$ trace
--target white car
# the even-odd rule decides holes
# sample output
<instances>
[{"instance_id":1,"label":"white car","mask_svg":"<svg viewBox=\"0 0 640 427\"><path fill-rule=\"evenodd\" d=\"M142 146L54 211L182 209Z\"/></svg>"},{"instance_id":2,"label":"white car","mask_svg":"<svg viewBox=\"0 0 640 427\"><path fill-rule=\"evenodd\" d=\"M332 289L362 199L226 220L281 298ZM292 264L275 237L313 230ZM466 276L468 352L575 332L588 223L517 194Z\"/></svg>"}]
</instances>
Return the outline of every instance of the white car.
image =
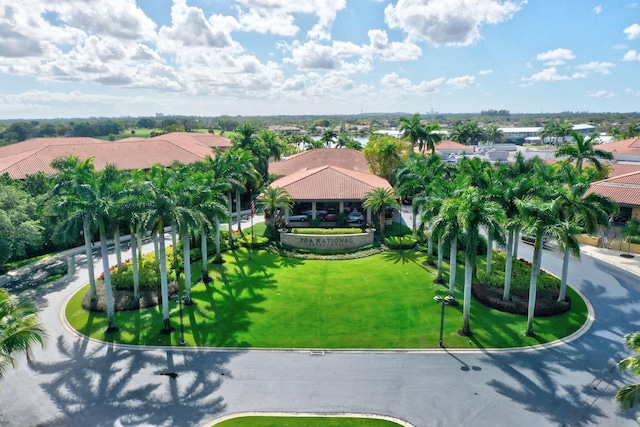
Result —
<instances>
[{"instance_id":1,"label":"white car","mask_svg":"<svg viewBox=\"0 0 640 427\"><path fill-rule=\"evenodd\" d=\"M364 214L359 213L355 212L357 213L351 213L349 214L347 219L347 223L354 223L361 224L363 223L365 219L363 215Z\"/></svg>"},{"instance_id":2,"label":"white car","mask_svg":"<svg viewBox=\"0 0 640 427\"><path fill-rule=\"evenodd\" d=\"M305 214L301 214L299 215L293 215L289 216L289 222L301 222L308 221L309 219L309 217Z\"/></svg>"}]
</instances>

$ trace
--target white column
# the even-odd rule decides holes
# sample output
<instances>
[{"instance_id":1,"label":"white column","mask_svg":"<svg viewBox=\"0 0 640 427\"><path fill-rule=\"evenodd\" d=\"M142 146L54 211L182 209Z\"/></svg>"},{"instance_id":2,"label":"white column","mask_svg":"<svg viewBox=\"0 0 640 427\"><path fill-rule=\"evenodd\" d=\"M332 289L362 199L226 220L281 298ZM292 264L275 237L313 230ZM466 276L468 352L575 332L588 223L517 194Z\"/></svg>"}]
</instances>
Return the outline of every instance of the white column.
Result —
<instances>
[{"instance_id":1,"label":"white column","mask_svg":"<svg viewBox=\"0 0 640 427\"><path fill-rule=\"evenodd\" d=\"M371 217L371 209L369 208L367 208L367 223L368 223L372 222Z\"/></svg>"},{"instance_id":2,"label":"white column","mask_svg":"<svg viewBox=\"0 0 640 427\"><path fill-rule=\"evenodd\" d=\"M344 210L344 201L340 201L339 204L339 212L337 213L342 213Z\"/></svg>"},{"instance_id":3,"label":"white column","mask_svg":"<svg viewBox=\"0 0 640 427\"><path fill-rule=\"evenodd\" d=\"M316 203L314 200L312 203L312 219L315 219L316 217Z\"/></svg>"}]
</instances>

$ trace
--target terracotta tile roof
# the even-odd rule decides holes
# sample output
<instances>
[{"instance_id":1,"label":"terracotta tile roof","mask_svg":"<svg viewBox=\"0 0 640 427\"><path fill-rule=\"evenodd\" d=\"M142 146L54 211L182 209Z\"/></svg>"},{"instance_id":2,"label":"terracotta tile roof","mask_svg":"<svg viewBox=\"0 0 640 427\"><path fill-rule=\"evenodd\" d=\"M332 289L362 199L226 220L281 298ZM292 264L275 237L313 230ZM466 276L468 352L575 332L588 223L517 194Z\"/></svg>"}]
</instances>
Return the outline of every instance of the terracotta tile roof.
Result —
<instances>
[{"instance_id":1,"label":"terracotta tile roof","mask_svg":"<svg viewBox=\"0 0 640 427\"><path fill-rule=\"evenodd\" d=\"M640 163L630 164L632 163L612 163L602 162L607 164L607 165L610 170L608 177L611 178L630 173L635 172L640 172Z\"/></svg>"},{"instance_id":2,"label":"terracotta tile roof","mask_svg":"<svg viewBox=\"0 0 640 427\"><path fill-rule=\"evenodd\" d=\"M593 183L586 194L595 193L607 196L617 203L623 205L640 206L640 171L613 177Z\"/></svg>"},{"instance_id":3,"label":"terracotta tile roof","mask_svg":"<svg viewBox=\"0 0 640 427\"><path fill-rule=\"evenodd\" d=\"M205 134L192 134L179 133L163 135L155 138L129 138L112 142L91 138L39 138L25 141L0 148L0 174L8 173L13 179L23 179L27 175L41 171L47 173L56 172L49 166L52 160L67 156L76 156L84 159L94 155L96 168L100 170L107 164L114 164L120 169L146 169L157 163L167 165L177 161L184 163L193 163L211 155L213 145L222 149L232 145L227 138Z\"/></svg>"},{"instance_id":4,"label":"terracotta tile roof","mask_svg":"<svg viewBox=\"0 0 640 427\"><path fill-rule=\"evenodd\" d=\"M369 167L368 163L361 152L353 149L337 148L318 148L299 153L281 161L269 163L269 173L282 176L286 176L299 171L317 168L328 165L346 169L357 170L364 172L369 172Z\"/></svg>"},{"instance_id":5,"label":"terracotta tile roof","mask_svg":"<svg viewBox=\"0 0 640 427\"><path fill-rule=\"evenodd\" d=\"M469 151L469 150L473 151L473 147L467 146L451 140L444 140L434 146L436 151L445 150L458 150L465 151L463 150Z\"/></svg>"},{"instance_id":6,"label":"terracotta tile roof","mask_svg":"<svg viewBox=\"0 0 640 427\"><path fill-rule=\"evenodd\" d=\"M392 188L388 181L375 175L363 172L331 166L324 166L318 168L300 171L274 181L270 186L285 188L295 201L325 201L348 200L360 200L370 191L375 188Z\"/></svg>"},{"instance_id":7,"label":"terracotta tile roof","mask_svg":"<svg viewBox=\"0 0 640 427\"><path fill-rule=\"evenodd\" d=\"M613 153L619 155L640 155L640 138L633 138L629 139L616 141L610 143L604 144L598 144L597 148L605 151L609 151Z\"/></svg>"}]
</instances>

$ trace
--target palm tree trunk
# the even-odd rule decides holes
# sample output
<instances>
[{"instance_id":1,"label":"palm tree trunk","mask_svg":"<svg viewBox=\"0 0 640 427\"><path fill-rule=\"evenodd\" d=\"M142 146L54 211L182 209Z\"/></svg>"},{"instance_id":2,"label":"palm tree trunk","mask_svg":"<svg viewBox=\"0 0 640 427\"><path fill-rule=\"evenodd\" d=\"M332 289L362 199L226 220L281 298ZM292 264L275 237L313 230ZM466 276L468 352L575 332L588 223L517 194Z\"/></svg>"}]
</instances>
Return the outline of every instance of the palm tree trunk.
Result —
<instances>
[{"instance_id":1,"label":"palm tree trunk","mask_svg":"<svg viewBox=\"0 0 640 427\"><path fill-rule=\"evenodd\" d=\"M566 290L568 273L570 256L570 252L569 248L566 248L564 254L563 261L563 265L561 277L561 282L559 294L558 301L565 301L566 295Z\"/></svg>"},{"instance_id":2,"label":"palm tree trunk","mask_svg":"<svg viewBox=\"0 0 640 427\"><path fill-rule=\"evenodd\" d=\"M385 214L383 210L380 214L379 212L379 219L381 232L380 235L382 239L384 237L385 223Z\"/></svg>"},{"instance_id":3,"label":"palm tree trunk","mask_svg":"<svg viewBox=\"0 0 640 427\"><path fill-rule=\"evenodd\" d=\"M535 241L532 268L531 273L529 294L527 328L525 334L527 336L535 336L533 324L537 290L537 282L540 271L542 250L541 248L542 244L542 234L538 234Z\"/></svg>"},{"instance_id":4,"label":"palm tree trunk","mask_svg":"<svg viewBox=\"0 0 640 427\"><path fill-rule=\"evenodd\" d=\"M464 284L463 307L463 325L462 334L466 336L471 336L472 334L470 327L470 309L471 293L472 285L473 269L473 265L471 262L470 256L467 254L465 261L465 280Z\"/></svg>"},{"instance_id":5,"label":"palm tree trunk","mask_svg":"<svg viewBox=\"0 0 640 427\"><path fill-rule=\"evenodd\" d=\"M508 238L507 243L507 247L505 273L505 277L503 297L503 301L510 301L510 285L512 277L512 266L513 258L512 254L514 246L514 240L515 230L509 230Z\"/></svg>"},{"instance_id":6,"label":"palm tree trunk","mask_svg":"<svg viewBox=\"0 0 640 427\"><path fill-rule=\"evenodd\" d=\"M132 257L131 257L133 273L134 295L134 299L138 302L140 298L139 285L139 272L137 254L136 255L138 242L136 230L132 225L131 230L131 249Z\"/></svg>"},{"instance_id":7,"label":"palm tree trunk","mask_svg":"<svg viewBox=\"0 0 640 427\"><path fill-rule=\"evenodd\" d=\"M110 275L107 243L104 223L100 218L99 223L99 228L101 252L103 266L106 300L108 323L108 327L105 333L112 333L118 331L118 329L115 324L114 317L114 308L113 293Z\"/></svg>"},{"instance_id":8,"label":"palm tree trunk","mask_svg":"<svg viewBox=\"0 0 640 427\"><path fill-rule=\"evenodd\" d=\"M413 233L415 233L417 228L417 217L416 212L413 211L413 208L412 211L412 224L413 230L412 228ZM401 207L400 207L401 209L403 208Z\"/></svg>"},{"instance_id":9,"label":"palm tree trunk","mask_svg":"<svg viewBox=\"0 0 640 427\"><path fill-rule=\"evenodd\" d=\"M183 250L184 266L185 288L186 293L185 304L191 304L191 274L190 251L190 237L188 231L184 232L182 237L183 241Z\"/></svg>"},{"instance_id":10,"label":"palm tree trunk","mask_svg":"<svg viewBox=\"0 0 640 427\"><path fill-rule=\"evenodd\" d=\"M136 228L137 232L137 238L138 252L137 256L141 261L143 254L142 255L143 246L143 241L142 237L143 233L139 226Z\"/></svg>"},{"instance_id":11,"label":"palm tree trunk","mask_svg":"<svg viewBox=\"0 0 640 427\"><path fill-rule=\"evenodd\" d=\"M211 280L208 273L208 253L207 240L207 236L206 229L203 223L201 230L201 242L202 264L202 279L204 283L209 283Z\"/></svg>"},{"instance_id":12,"label":"palm tree trunk","mask_svg":"<svg viewBox=\"0 0 640 427\"><path fill-rule=\"evenodd\" d=\"M443 276L442 278L443 270L443 246L444 242L441 236L440 237L439 235L437 244L438 250L437 272L437 276L436 281L439 282L443 282Z\"/></svg>"},{"instance_id":13,"label":"palm tree trunk","mask_svg":"<svg viewBox=\"0 0 640 427\"><path fill-rule=\"evenodd\" d=\"M517 259L518 255L518 244L520 239L521 227L517 227L515 230L514 238L514 242L512 258Z\"/></svg>"},{"instance_id":14,"label":"palm tree trunk","mask_svg":"<svg viewBox=\"0 0 640 427\"><path fill-rule=\"evenodd\" d=\"M177 226L175 222L172 222L171 227L172 250L172 254L173 256L172 265L174 269L176 272L176 277L179 277L179 274L177 262L178 257L177 256Z\"/></svg>"},{"instance_id":15,"label":"palm tree trunk","mask_svg":"<svg viewBox=\"0 0 640 427\"><path fill-rule=\"evenodd\" d=\"M83 232L85 244L85 255L86 253L88 271L89 275L90 293L92 305L98 300L97 294L94 268L93 259L91 236L89 227L89 223L86 218L83 222Z\"/></svg>"},{"instance_id":16,"label":"palm tree trunk","mask_svg":"<svg viewBox=\"0 0 640 427\"><path fill-rule=\"evenodd\" d=\"M486 259L487 261L486 270L486 274L489 275L491 274L492 265L493 245L493 233L489 232L488 234L487 243L487 255Z\"/></svg>"},{"instance_id":17,"label":"palm tree trunk","mask_svg":"<svg viewBox=\"0 0 640 427\"><path fill-rule=\"evenodd\" d=\"M215 217L215 240L216 258L216 262L221 263L222 260L221 255L220 222L219 218Z\"/></svg>"},{"instance_id":18,"label":"palm tree trunk","mask_svg":"<svg viewBox=\"0 0 640 427\"><path fill-rule=\"evenodd\" d=\"M237 217L236 218L238 226L238 231L240 232L242 231L241 224L242 215L241 214L241 206L240 191L238 188L236 191L236 213Z\"/></svg>"},{"instance_id":19,"label":"palm tree trunk","mask_svg":"<svg viewBox=\"0 0 640 427\"><path fill-rule=\"evenodd\" d=\"M433 252L433 238L431 233L428 238L428 251L427 262L430 264L432 264Z\"/></svg>"},{"instance_id":20,"label":"palm tree trunk","mask_svg":"<svg viewBox=\"0 0 640 427\"><path fill-rule=\"evenodd\" d=\"M120 232L119 227L116 227L114 231L114 241L116 253L117 267L118 272L122 272L122 258L120 242Z\"/></svg>"},{"instance_id":21,"label":"palm tree trunk","mask_svg":"<svg viewBox=\"0 0 640 427\"><path fill-rule=\"evenodd\" d=\"M455 292L456 269L457 267L457 236L454 236L451 241L450 257L449 262L450 262L449 283L449 295L454 296Z\"/></svg>"},{"instance_id":22,"label":"palm tree trunk","mask_svg":"<svg viewBox=\"0 0 640 427\"><path fill-rule=\"evenodd\" d=\"M233 246L233 240L232 233L233 235L232 220L232 200L231 191L229 191L228 194L228 208L229 214L228 225L228 229L229 237L228 235L229 244L229 248L230 250Z\"/></svg>"},{"instance_id":23,"label":"palm tree trunk","mask_svg":"<svg viewBox=\"0 0 640 427\"><path fill-rule=\"evenodd\" d=\"M155 262L158 267L159 267L160 263L160 257L159 240L158 231L154 229L153 234L154 251L155 257ZM164 235L163 237L163 242L164 240Z\"/></svg>"},{"instance_id":24,"label":"palm tree trunk","mask_svg":"<svg viewBox=\"0 0 640 427\"><path fill-rule=\"evenodd\" d=\"M163 311L164 326L161 332L162 333L166 334L171 332L169 306L168 283L166 260L166 254L164 233L164 229L162 221L160 221L159 226L158 240L159 248L160 267L161 287L161 292Z\"/></svg>"}]
</instances>

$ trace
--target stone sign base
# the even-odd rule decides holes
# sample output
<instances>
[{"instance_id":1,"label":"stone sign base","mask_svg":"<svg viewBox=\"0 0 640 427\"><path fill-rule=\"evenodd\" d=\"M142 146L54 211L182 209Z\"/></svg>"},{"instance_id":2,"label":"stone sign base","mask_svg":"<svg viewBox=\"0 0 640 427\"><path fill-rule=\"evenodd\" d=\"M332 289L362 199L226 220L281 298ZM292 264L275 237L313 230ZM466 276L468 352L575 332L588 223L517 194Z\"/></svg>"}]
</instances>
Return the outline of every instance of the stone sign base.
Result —
<instances>
[{"instance_id":1,"label":"stone sign base","mask_svg":"<svg viewBox=\"0 0 640 427\"><path fill-rule=\"evenodd\" d=\"M285 245L296 248L305 249L347 250L373 244L374 240L374 233L370 232L364 233L333 235L294 234L286 232L280 232L280 242Z\"/></svg>"}]
</instances>

